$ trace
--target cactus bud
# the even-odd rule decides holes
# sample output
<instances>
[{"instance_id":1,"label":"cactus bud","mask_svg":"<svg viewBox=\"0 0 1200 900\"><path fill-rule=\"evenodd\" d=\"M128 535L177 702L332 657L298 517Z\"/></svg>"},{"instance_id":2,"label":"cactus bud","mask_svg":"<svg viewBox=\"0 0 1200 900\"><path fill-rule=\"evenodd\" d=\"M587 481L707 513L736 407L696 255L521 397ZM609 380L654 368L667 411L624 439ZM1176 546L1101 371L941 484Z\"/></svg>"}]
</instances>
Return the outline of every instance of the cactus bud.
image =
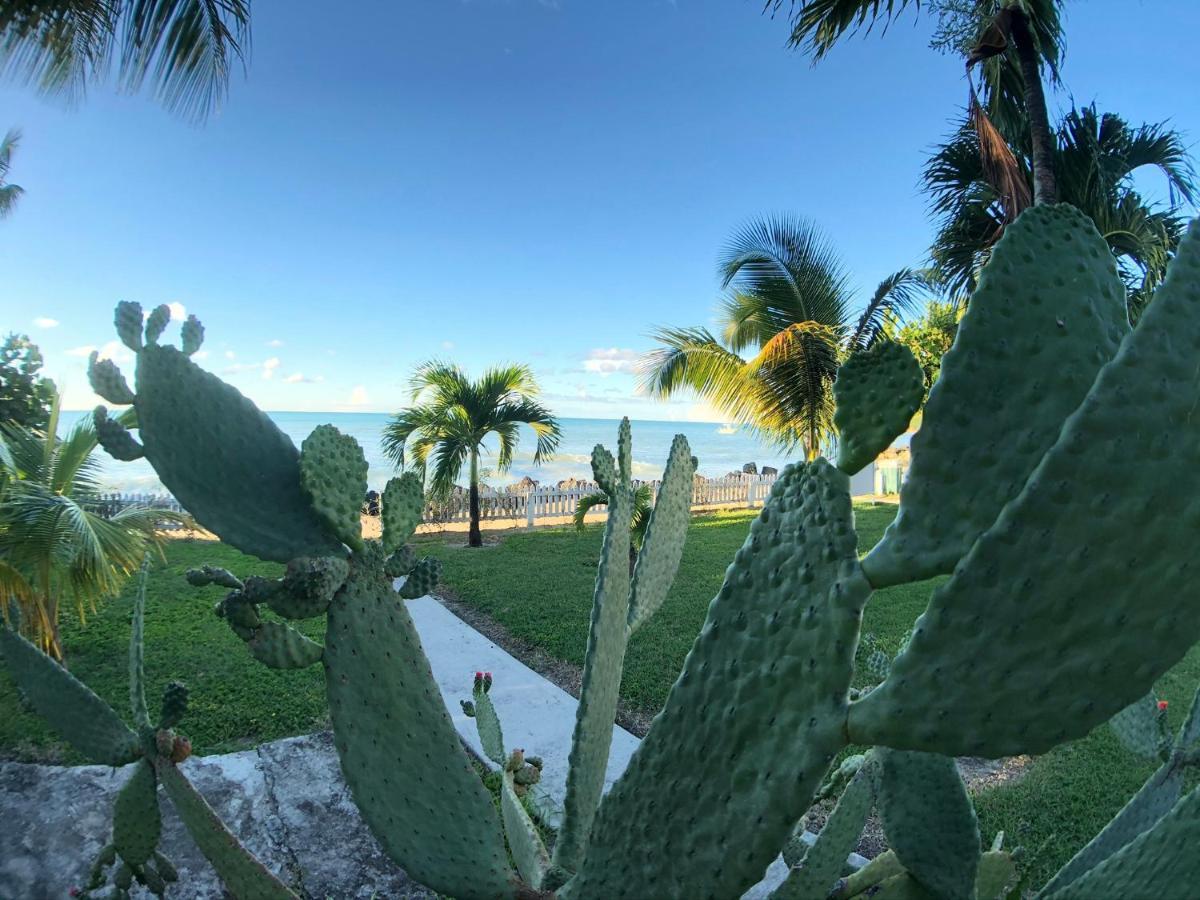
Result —
<instances>
[{"instance_id":1,"label":"cactus bud","mask_svg":"<svg viewBox=\"0 0 1200 900\"><path fill-rule=\"evenodd\" d=\"M180 736L175 736L170 755L171 762L177 764L181 763L191 755L192 749L191 743L186 737Z\"/></svg>"},{"instance_id":2,"label":"cactus bud","mask_svg":"<svg viewBox=\"0 0 1200 900\"><path fill-rule=\"evenodd\" d=\"M466 700L461 700L460 704L465 715L472 718L476 716L475 708L473 702Z\"/></svg>"},{"instance_id":3,"label":"cactus bud","mask_svg":"<svg viewBox=\"0 0 1200 900\"><path fill-rule=\"evenodd\" d=\"M166 686L163 694L162 707L159 725L159 729L169 729L174 727L186 714L188 706L188 690L185 685L177 681L173 681Z\"/></svg>"},{"instance_id":4,"label":"cactus bud","mask_svg":"<svg viewBox=\"0 0 1200 900\"><path fill-rule=\"evenodd\" d=\"M1158 700L1157 707L1160 712L1166 711L1168 707L1168 701L1164 700Z\"/></svg>"},{"instance_id":5,"label":"cactus bud","mask_svg":"<svg viewBox=\"0 0 1200 900\"><path fill-rule=\"evenodd\" d=\"M483 689L486 694L490 689L493 681L491 672L485 672L483 676Z\"/></svg>"}]
</instances>

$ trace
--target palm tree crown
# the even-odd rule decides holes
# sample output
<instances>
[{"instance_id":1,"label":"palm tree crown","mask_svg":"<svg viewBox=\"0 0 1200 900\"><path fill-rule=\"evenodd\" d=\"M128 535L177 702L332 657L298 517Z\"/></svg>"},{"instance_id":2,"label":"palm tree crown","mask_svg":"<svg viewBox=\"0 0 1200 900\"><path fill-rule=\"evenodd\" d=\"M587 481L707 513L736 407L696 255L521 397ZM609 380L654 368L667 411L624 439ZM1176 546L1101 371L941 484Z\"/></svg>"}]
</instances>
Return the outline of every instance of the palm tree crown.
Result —
<instances>
[{"instance_id":1,"label":"palm tree crown","mask_svg":"<svg viewBox=\"0 0 1200 900\"><path fill-rule=\"evenodd\" d=\"M216 107L226 91L232 62L242 59L249 44L249 0L8 0L0 5L0 72L37 85L42 92L78 99L90 82L102 80L115 68L119 87L130 92L140 89L148 77L154 81L156 96L167 108L200 120Z\"/></svg>"},{"instance_id":2,"label":"palm tree crown","mask_svg":"<svg viewBox=\"0 0 1200 900\"><path fill-rule=\"evenodd\" d=\"M395 414L383 432L383 453L401 467L410 459L418 466L427 470L431 489L436 495L450 492L464 465L469 463L469 486L471 494L471 544L478 546L478 496L479 462L488 435L496 434L498 444L495 468L502 473L510 468L523 424L533 428L537 441L533 461L538 464L556 449L562 432L553 414L536 400L539 389L531 370L522 364L492 367L474 382L457 366L432 360L418 368L411 381L413 405Z\"/></svg>"},{"instance_id":3,"label":"palm tree crown","mask_svg":"<svg viewBox=\"0 0 1200 900\"><path fill-rule=\"evenodd\" d=\"M1069 111L1056 128L1053 161L1060 199L1075 206L1091 218L1116 255L1129 288L1131 311L1135 313L1164 275L1167 264L1187 225L1180 204L1196 200L1194 173L1182 135L1162 124L1131 126L1120 115L1099 112L1094 104ZM965 294L973 289L975 278L1007 221L1002 198L989 182L980 159L978 136L969 122L964 122L948 142L937 149L925 167L922 180L931 197L931 209L940 221L931 254L936 268L952 293ZM1156 204L1138 192L1133 175L1146 167L1157 169L1166 180L1168 203ZM1022 177L1032 185L1028 131L1020 125L1002 136L1014 152Z\"/></svg>"},{"instance_id":4,"label":"palm tree crown","mask_svg":"<svg viewBox=\"0 0 1200 900\"><path fill-rule=\"evenodd\" d=\"M156 528L164 521L187 522L187 517L167 510L129 507L106 519L94 510L99 494L99 464L93 454L98 442L89 417L82 420L63 438L56 437L60 406L56 396L47 429L33 429L11 423L0 426L0 596L15 598L22 609L24 628L42 649L61 661L63 652L58 629L61 603L70 601L82 619L102 599L116 595L127 578L139 568L147 551L161 540Z\"/></svg>"},{"instance_id":5,"label":"palm tree crown","mask_svg":"<svg viewBox=\"0 0 1200 900\"><path fill-rule=\"evenodd\" d=\"M9 131L0 142L0 220L12 214L19 197L23 194L23 189L18 185L6 182L11 163L12 155L20 140L20 132L14 129Z\"/></svg>"},{"instance_id":6,"label":"palm tree crown","mask_svg":"<svg viewBox=\"0 0 1200 900\"><path fill-rule=\"evenodd\" d=\"M666 397L688 387L735 420L752 425L784 446L800 444L811 458L832 432L833 402L831 388L841 361L854 350L868 348L880 339L891 316L912 310L928 285L924 273L905 268L885 278L856 317L848 273L828 241L810 221L791 217L758 218L734 234L720 261L721 287L727 292L719 310L722 332L720 340L703 327L658 329L653 336L662 344L641 361L642 386L649 394ZM739 354L747 349L756 351L748 360Z\"/></svg>"}]
</instances>

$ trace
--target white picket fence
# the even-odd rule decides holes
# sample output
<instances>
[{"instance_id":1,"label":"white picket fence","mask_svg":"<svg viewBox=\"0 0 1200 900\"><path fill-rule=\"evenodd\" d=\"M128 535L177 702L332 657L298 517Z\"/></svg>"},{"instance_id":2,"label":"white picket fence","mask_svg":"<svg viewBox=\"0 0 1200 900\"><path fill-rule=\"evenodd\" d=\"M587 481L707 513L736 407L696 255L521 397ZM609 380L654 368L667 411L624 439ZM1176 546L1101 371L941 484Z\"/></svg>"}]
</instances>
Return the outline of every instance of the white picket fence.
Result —
<instances>
[{"instance_id":1,"label":"white picket fence","mask_svg":"<svg viewBox=\"0 0 1200 900\"><path fill-rule=\"evenodd\" d=\"M520 490L482 492L480 496L480 520L509 520L533 527L541 520L562 519L573 515L580 499L599 490L595 482L578 482L568 489L551 486ZM693 483L692 508L739 507L753 508L764 503L777 476L745 475L713 479L696 478ZM101 496L94 505L103 515L113 515L121 509L135 505L183 511L179 503L169 494L108 493ZM442 525L469 522L469 504L467 492L463 490L443 499L427 503L424 518L425 523ZM648 483L656 500L661 482L656 480ZM597 512L603 514L605 507L598 507Z\"/></svg>"}]
</instances>

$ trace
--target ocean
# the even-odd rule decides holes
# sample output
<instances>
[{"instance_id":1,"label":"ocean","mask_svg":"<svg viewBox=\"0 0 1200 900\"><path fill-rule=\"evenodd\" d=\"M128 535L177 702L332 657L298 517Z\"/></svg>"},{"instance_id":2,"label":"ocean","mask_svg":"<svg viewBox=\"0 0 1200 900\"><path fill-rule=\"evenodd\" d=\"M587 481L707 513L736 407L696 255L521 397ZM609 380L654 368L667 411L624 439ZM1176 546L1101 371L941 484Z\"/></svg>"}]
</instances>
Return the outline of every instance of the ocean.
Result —
<instances>
[{"instance_id":1,"label":"ocean","mask_svg":"<svg viewBox=\"0 0 1200 900\"><path fill-rule=\"evenodd\" d=\"M719 423L632 421L634 478L651 480L661 476L672 439L677 432L685 435L699 463L698 473L708 477L720 477L732 471L740 471L745 462L780 467L791 459L777 448L759 441L751 430ZM497 489L528 476L542 484L553 484L568 477L590 479L590 455L595 444L602 443L615 453L618 421L603 419L561 418L562 437L557 453L538 467L533 464L532 455L536 445L532 430L523 427L512 468L505 474L493 473L494 457L484 457L481 464L488 473L483 480ZM363 448L369 465L368 483L372 489L381 490L395 469L382 453L379 437L390 416L384 413L300 412L273 412L268 414L298 447L315 426L328 423L356 439ZM101 450L96 453L102 465L101 482L106 491L162 494L166 492L147 461L117 462ZM59 430L66 431L90 412L63 412ZM488 439L488 450L496 451L495 438Z\"/></svg>"}]
</instances>

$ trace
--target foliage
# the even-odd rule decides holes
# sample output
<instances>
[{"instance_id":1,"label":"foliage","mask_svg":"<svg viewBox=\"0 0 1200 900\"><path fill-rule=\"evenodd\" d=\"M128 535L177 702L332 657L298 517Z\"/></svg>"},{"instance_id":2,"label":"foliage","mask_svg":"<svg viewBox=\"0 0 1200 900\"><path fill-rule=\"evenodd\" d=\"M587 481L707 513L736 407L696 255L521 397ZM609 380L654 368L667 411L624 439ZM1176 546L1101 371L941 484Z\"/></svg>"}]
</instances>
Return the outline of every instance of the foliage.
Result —
<instances>
[{"instance_id":1,"label":"foliage","mask_svg":"<svg viewBox=\"0 0 1200 900\"><path fill-rule=\"evenodd\" d=\"M458 366L430 361L418 368L411 381L413 405L395 414L383 431L383 453L401 467L409 461L430 473L427 482L435 496L450 493L465 464L469 467L470 513L470 545L480 546L478 494L481 455L487 452L485 441L493 434L498 441L495 469L503 473L511 466L522 424L533 428L537 442L533 460L536 465L553 453L562 434L555 416L537 400L538 387L531 370L525 365L491 367L477 380L471 380Z\"/></svg>"},{"instance_id":2,"label":"foliage","mask_svg":"<svg viewBox=\"0 0 1200 900\"><path fill-rule=\"evenodd\" d=\"M14 129L9 131L0 141L0 219L4 219L12 213L19 198L23 193L23 189L19 185L5 182L11 165L12 155L20 140L20 132Z\"/></svg>"},{"instance_id":3,"label":"foliage","mask_svg":"<svg viewBox=\"0 0 1200 900\"><path fill-rule=\"evenodd\" d=\"M649 520L653 498L651 486L645 482L637 486L634 493L634 503L631 521L631 543L635 551L641 547ZM579 498L572 520L575 528L581 531L585 528L586 515L595 508L609 504L609 497L602 489Z\"/></svg>"},{"instance_id":4,"label":"foliage","mask_svg":"<svg viewBox=\"0 0 1200 900\"><path fill-rule=\"evenodd\" d=\"M82 621L102 600L114 596L141 564L147 550L160 545L159 525L166 521L187 522L189 517L171 511L131 506L106 519L91 506L99 492L95 433L87 419L80 422L63 438L57 438L58 412L56 398L45 429L32 429L12 424L0 426L0 588L18 601L29 636L40 647L59 661L64 658L58 623L63 606L69 603Z\"/></svg>"},{"instance_id":5,"label":"foliage","mask_svg":"<svg viewBox=\"0 0 1200 900\"><path fill-rule=\"evenodd\" d=\"M1061 201L1072 204L1090 217L1118 260L1129 292L1130 309L1135 318L1163 276L1187 224L1181 208L1197 199L1194 172L1182 134L1163 123L1132 126L1117 113L1100 113L1094 105L1071 109L1057 127L1053 162ZM980 158L978 137L970 122L964 121L946 143L937 148L924 168L923 181L939 224L931 252L936 269L952 294L969 294L1006 222L1002 199L988 182ZM1031 187L1033 181L1027 125L1019 118L1013 126L997 123L1005 142L1014 150L1022 176ZM1166 182L1168 202L1160 205L1143 195L1136 180L1147 168L1156 169Z\"/></svg>"},{"instance_id":6,"label":"foliage","mask_svg":"<svg viewBox=\"0 0 1200 900\"><path fill-rule=\"evenodd\" d=\"M953 343L959 321L966 309L951 302L930 300L919 317L909 320L893 330L891 340L908 347L923 370L926 396L939 375L942 358Z\"/></svg>"},{"instance_id":7,"label":"foliage","mask_svg":"<svg viewBox=\"0 0 1200 900\"><path fill-rule=\"evenodd\" d=\"M171 110L199 120L218 107L226 92L231 66L242 59L249 48L249 0L9 0L0 6L0 72L36 86L44 94L64 96L70 101L80 99L89 85L102 81L115 71L118 88L133 93L150 79L156 98Z\"/></svg>"},{"instance_id":8,"label":"foliage","mask_svg":"<svg viewBox=\"0 0 1200 900\"><path fill-rule=\"evenodd\" d=\"M718 312L723 331L719 338L704 328L660 328L653 334L662 346L641 360L643 389L662 398L688 388L712 403L732 419L753 426L781 445L802 447L808 459L815 458L833 431L833 385L840 364L853 350L869 348L880 339L889 319L912 310L929 285L923 273L905 268L885 278L857 317L851 313L856 301L849 287L849 275L830 243L813 223L797 217L757 218L735 233L721 257L720 268L725 298ZM756 352L749 360L739 355L748 349Z\"/></svg>"},{"instance_id":9,"label":"foliage","mask_svg":"<svg viewBox=\"0 0 1200 900\"><path fill-rule=\"evenodd\" d=\"M40 374L43 363L43 357L38 347L25 335L9 333L0 349L0 423L13 423L20 426L44 428L48 420L55 391L54 383Z\"/></svg>"}]
</instances>

